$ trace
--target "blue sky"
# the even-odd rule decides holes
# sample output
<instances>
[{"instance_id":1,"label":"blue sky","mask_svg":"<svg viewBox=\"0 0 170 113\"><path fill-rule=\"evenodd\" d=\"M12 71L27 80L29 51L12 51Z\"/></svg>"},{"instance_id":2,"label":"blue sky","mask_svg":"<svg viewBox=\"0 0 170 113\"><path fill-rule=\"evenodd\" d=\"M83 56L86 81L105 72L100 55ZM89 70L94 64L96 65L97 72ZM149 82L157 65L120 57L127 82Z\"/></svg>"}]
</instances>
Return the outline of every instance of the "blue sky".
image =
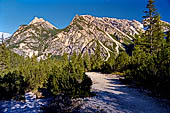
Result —
<instances>
[{"instance_id":1,"label":"blue sky","mask_svg":"<svg viewBox=\"0 0 170 113\"><path fill-rule=\"evenodd\" d=\"M148 0L0 0L0 30L1 32L5 32L12 33L16 31L19 26L20 25L24 24L28 24L35 16L39 17L43 17L43 18L59 28L63 28L67 26L71 21L73 17L77 14L81 15L88 14L99 17L111 17L123 19L135 19L139 21L141 21L144 14L143 11L147 9L145 8ZM156 0L156 7L161 15L163 20L170 22L170 0Z\"/></svg>"}]
</instances>

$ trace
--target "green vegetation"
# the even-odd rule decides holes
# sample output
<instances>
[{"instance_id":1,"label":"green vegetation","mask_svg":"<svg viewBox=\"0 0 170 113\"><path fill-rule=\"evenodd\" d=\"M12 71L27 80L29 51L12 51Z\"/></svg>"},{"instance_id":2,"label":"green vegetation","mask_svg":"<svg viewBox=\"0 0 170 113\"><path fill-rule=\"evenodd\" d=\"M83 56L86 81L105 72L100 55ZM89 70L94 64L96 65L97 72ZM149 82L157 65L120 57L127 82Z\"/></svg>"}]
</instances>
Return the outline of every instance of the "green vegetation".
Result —
<instances>
[{"instance_id":1,"label":"green vegetation","mask_svg":"<svg viewBox=\"0 0 170 113\"><path fill-rule=\"evenodd\" d=\"M151 90L156 94L168 97L170 93L169 89L170 89L170 61L170 60L169 44L168 39L170 37L165 35L167 34L163 33L163 27L160 20L160 16L156 11L153 4L154 2L153 0L149 0L148 5L147 4L148 11L145 11L146 15L144 17L147 24L145 26L146 31L140 35L139 35L135 41L135 47L131 57L130 56L130 61L128 65L128 69L125 71L126 79L136 81L136 83L145 87ZM163 37L167 37L166 39Z\"/></svg>"},{"instance_id":2,"label":"green vegetation","mask_svg":"<svg viewBox=\"0 0 170 113\"><path fill-rule=\"evenodd\" d=\"M134 40L134 48L130 48L131 55L122 50L118 56L111 52L108 61L104 61L105 55L101 51L101 47L100 43L96 40L96 48L93 48L95 54L90 54L87 52L83 54L78 54L75 52L69 57L66 53L62 56L53 56L42 61L42 60L38 62L36 55L31 58L25 58L14 53L7 49L3 43L0 46L0 99L9 99L15 97L15 96L24 94L27 91L32 91L36 92L40 88L46 88L51 94L56 95L62 93L69 95L71 97L84 97L90 95L90 88L92 84L91 79L86 76L84 72L91 71L100 71L106 73L113 73L120 74L124 76L126 81L130 82L134 82L138 85L141 85L159 95L169 98L170 92L170 30L164 34L163 29L164 25L162 23L160 19L160 15L156 11L153 4L154 2L153 0L149 0L147 7L149 11L145 11L146 15L144 16L145 22L145 31L138 34ZM69 32L71 26L69 26L64 29L56 29L45 32L53 34L54 35L62 31ZM39 37L41 43L39 48L44 49L48 47L43 43L43 39ZM82 26L77 23L73 23L82 31ZM131 44L131 41L124 39L126 45ZM114 43L112 46L107 47L111 49L117 47ZM48 35L44 34L43 33L42 37L48 38ZM105 32L97 27L96 27L98 31ZM113 39L118 39L114 35L110 35L114 38ZM83 22L83 17L79 19ZM25 26L29 28L31 26Z\"/></svg>"},{"instance_id":3,"label":"green vegetation","mask_svg":"<svg viewBox=\"0 0 170 113\"><path fill-rule=\"evenodd\" d=\"M0 45L0 68L0 87L0 91L4 92L0 94L1 98L2 99L8 99L13 98L19 95L23 95L25 92L30 91L37 92L39 88L46 88L51 94L56 95L60 93L64 93L72 97L82 97L89 96L90 94L90 88L92 84L92 83L91 79L87 77L84 72L91 71L99 71L103 68L102 67L104 64L110 66L112 56L111 58L110 56L110 61L105 63L102 56L101 55L101 50L99 42L96 41L97 47L98 48L94 48L94 54L90 56L87 52L83 55L81 54L77 54L75 51L68 59L68 55L66 53L62 56L53 56L50 58L45 59L47 60L42 60L38 62L36 55L31 58L25 58L16 54L12 52L3 45Z\"/></svg>"},{"instance_id":4,"label":"green vegetation","mask_svg":"<svg viewBox=\"0 0 170 113\"><path fill-rule=\"evenodd\" d=\"M62 29L50 29L49 31L52 35L53 36L54 36L59 33L62 32Z\"/></svg>"},{"instance_id":5,"label":"green vegetation","mask_svg":"<svg viewBox=\"0 0 170 113\"><path fill-rule=\"evenodd\" d=\"M92 56L91 54L91 60L90 58L91 62L91 69L94 71L99 71L103 68L102 67L104 61L102 57L101 56L101 50L100 45L98 41L96 41L97 45L95 52Z\"/></svg>"},{"instance_id":6,"label":"green vegetation","mask_svg":"<svg viewBox=\"0 0 170 113\"><path fill-rule=\"evenodd\" d=\"M76 23L76 26L81 30L83 30L83 28L80 24Z\"/></svg>"},{"instance_id":7,"label":"green vegetation","mask_svg":"<svg viewBox=\"0 0 170 113\"><path fill-rule=\"evenodd\" d=\"M126 38L124 38L123 41L126 45L132 44L133 43L130 39Z\"/></svg>"},{"instance_id":8,"label":"green vegetation","mask_svg":"<svg viewBox=\"0 0 170 113\"><path fill-rule=\"evenodd\" d=\"M64 32L69 32L71 28L71 25L67 26L66 28L62 29Z\"/></svg>"},{"instance_id":9,"label":"green vegetation","mask_svg":"<svg viewBox=\"0 0 170 113\"><path fill-rule=\"evenodd\" d=\"M148 5L147 4L148 11L145 11L145 17L144 15L145 23L145 32L141 33L140 34L136 36L134 43L134 48L130 51L132 51L132 55L129 56L126 52L122 51L119 55L119 56L114 59L113 58L113 63L111 63L111 68L109 67L108 69L108 65L104 65L104 69L111 73L117 73L117 72L121 73L125 76L125 80L129 82L134 82L138 85L144 86L146 88L152 91L154 94L163 96L167 98L169 98L170 92L170 45L169 41L170 37L170 30L166 33L163 32L163 28L164 26L160 20L160 16L156 11L154 7L154 2L153 0L149 0Z\"/></svg>"},{"instance_id":10,"label":"green vegetation","mask_svg":"<svg viewBox=\"0 0 170 113\"><path fill-rule=\"evenodd\" d=\"M105 35L105 32L96 26L96 29L99 31L103 32Z\"/></svg>"},{"instance_id":11,"label":"green vegetation","mask_svg":"<svg viewBox=\"0 0 170 113\"><path fill-rule=\"evenodd\" d=\"M12 52L5 47L5 45L0 45L0 71L0 91L2 92L0 95L1 99L8 99L13 98L19 95L23 95L26 91L30 91L37 92L39 88L46 88L51 94L56 95L60 93L64 93L72 97L80 97L89 96L90 92L90 88L92 84L91 79L86 76L85 74L85 70L89 70L84 66L84 59L81 54L77 55L78 54L74 53L69 61L68 56L69 55L65 54L63 56L57 57L49 58L43 61L38 62L36 57L34 56L31 58L24 58ZM88 67L87 63L86 66Z\"/></svg>"},{"instance_id":12,"label":"green vegetation","mask_svg":"<svg viewBox=\"0 0 170 113\"><path fill-rule=\"evenodd\" d=\"M118 40L119 42L119 39L117 38L118 37L113 34L109 34L114 40Z\"/></svg>"},{"instance_id":13,"label":"green vegetation","mask_svg":"<svg viewBox=\"0 0 170 113\"><path fill-rule=\"evenodd\" d=\"M80 24L80 23L84 23L83 20L77 19L73 21L73 25L77 25L75 26L78 27L79 30L83 30L83 28ZM78 24L78 22L79 22L79 23Z\"/></svg>"},{"instance_id":14,"label":"green vegetation","mask_svg":"<svg viewBox=\"0 0 170 113\"><path fill-rule=\"evenodd\" d=\"M84 24L85 26L87 21L81 16L78 17L80 18L75 20L77 21Z\"/></svg>"}]
</instances>

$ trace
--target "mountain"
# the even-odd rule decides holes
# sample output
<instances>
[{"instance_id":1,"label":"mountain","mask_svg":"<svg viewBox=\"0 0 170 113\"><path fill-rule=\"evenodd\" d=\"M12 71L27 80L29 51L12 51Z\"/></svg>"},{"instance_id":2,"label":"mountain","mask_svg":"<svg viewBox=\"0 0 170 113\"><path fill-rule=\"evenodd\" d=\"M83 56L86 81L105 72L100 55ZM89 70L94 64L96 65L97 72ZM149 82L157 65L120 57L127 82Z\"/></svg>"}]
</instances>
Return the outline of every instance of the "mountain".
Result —
<instances>
[{"instance_id":1,"label":"mountain","mask_svg":"<svg viewBox=\"0 0 170 113\"><path fill-rule=\"evenodd\" d=\"M31 57L34 53L36 56L40 56L40 55L46 46L46 42L48 41L49 37L53 37L57 28L51 24L47 21L46 22L43 18L39 18L35 17L28 25L21 25L17 31L12 35L10 39L6 41L8 47L14 51L14 52L24 56L28 56Z\"/></svg>"},{"instance_id":2,"label":"mountain","mask_svg":"<svg viewBox=\"0 0 170 113\"><path fill-rule=\"evenodd\" d=\"M165 21L161 21L163 26L164 32L166 32L170 30L170 23L169 23Z\"/></svg>"},{"instance_id":3,"label":"mountain","mask_svg":"<svg viewBox=\"0 0 170 113\"><path fill-rule=\"evenodd\" d=\"M115 55L119 54L120 49L121 50L125 50L126 48L125 44L126 45L133 43L134 38L135 34L138 34L140 30L141 32L143 29L143 25L139 22L135 20L118 19L114 18L109 18L105 17L101 18L88 15L76 15L73 19L71 23L66 28L62 29L58 29L47 21L46 22L43 18L39 18L35 17L28 25L21 25L18 30L14 33L10 39L6 41L7 46L16 53L17 53L24 56L30 56L30 58L33 54L43 59L48 55L61 55L64 53L72 54L73 52L85 54L83 53L88 52L89 54L93 54L96 48L97 44L100 44L101 54L106 60L110 57L110 53L114 53Z\"/></svg>"}]
</instances>

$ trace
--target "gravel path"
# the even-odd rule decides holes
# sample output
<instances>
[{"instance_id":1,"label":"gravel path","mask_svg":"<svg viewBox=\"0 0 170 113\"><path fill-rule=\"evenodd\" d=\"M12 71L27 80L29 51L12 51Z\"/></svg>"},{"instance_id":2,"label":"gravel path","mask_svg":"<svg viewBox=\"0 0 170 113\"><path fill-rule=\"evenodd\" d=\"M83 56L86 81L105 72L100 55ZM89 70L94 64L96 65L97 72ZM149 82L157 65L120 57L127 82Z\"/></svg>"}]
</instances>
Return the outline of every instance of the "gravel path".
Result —
<instances>
[{"instance_id":1,"label":"gravel path","mask_svg":"<svg viewBox=\"0 0 170 113\"><path fill-rule=\"evenodd\" d=\"M94 72L88 72L87 75L91 78L93 82L92 89L93 92L96 92L96 96L91 97L82 99L78 99L83 103L80 109L80 113L132 113L170 113L170 108L166 105L165 101L148 96L147 94L142 92L137 89L128 87L128 86L123 84L119 81L119 77L115 75L103 74L98 73ZM13 100L9 101L0 101L0 113L35 113L42 112L40 109L41 106L46 105L49 100L47 99L36 99L36 96L32 93L30 92L25 94L25 102L18 102Z\"/></svg>"},{"instance_id":2,"label":"gravel path","mask_svg":"<svg viewBox=\"0 0 170 113\"><path fill-rule=\"evenodd\" d=\"M96 91L96 96L88 98L85 98L83 99L84 103L81 107L81 112L90 112L113 113L170 113L170 109L167 104L159 99L157 99L149 96L145 93L138 90L140 89L131 88L126 85L122 84L119 80L119 77L115 75L103 74L98 73L94 72L87 72L86 74L91 78L93 82L92 89L95 93Z\"/></svg>"}]
</instances>

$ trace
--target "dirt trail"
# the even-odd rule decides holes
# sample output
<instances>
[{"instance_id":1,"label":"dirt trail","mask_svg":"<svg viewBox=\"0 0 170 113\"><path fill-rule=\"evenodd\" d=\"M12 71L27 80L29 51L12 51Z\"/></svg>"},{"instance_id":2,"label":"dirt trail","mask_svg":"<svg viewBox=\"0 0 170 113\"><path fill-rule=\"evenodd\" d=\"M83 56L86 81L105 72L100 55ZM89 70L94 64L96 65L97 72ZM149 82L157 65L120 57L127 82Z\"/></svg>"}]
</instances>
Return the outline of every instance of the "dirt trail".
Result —
<instances>
[{"instance_id":1,"label":"dirt trail","mask_svg":"<svg viewBox=\"0 0 170 113\"><path fill-rule=\"evenodd\" d=\"M170 109L166 104L166 103L162 101L155 98L149 96L145 93L140 91L139 89L131 88L126 85L122 84L119 80L119 77L115 75L103 74L98 73L94 72L87 72L86 74L93 80L92 90L96 92L96 96L84 99L84 105L81 107L82 111L80 112L88 112L115 113L170 113Z\"/></svg>"}]
</instances>

